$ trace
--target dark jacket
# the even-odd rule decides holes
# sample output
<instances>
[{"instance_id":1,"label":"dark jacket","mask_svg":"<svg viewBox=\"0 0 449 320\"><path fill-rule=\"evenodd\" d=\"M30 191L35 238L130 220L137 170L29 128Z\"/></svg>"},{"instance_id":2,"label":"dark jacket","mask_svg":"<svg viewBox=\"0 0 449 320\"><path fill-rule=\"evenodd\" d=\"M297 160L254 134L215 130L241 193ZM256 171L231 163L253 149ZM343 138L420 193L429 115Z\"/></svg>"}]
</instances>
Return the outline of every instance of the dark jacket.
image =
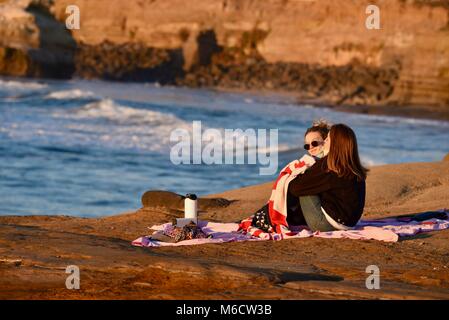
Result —
<instances>
[{"instance_id":1,"label":"dark jacket","mask_svg":"<svg viewBox=\"0 0 449 320\"><path fill-rule=\"evenodd\" d=\"M295 221L301 220L302 213L300 205L294 205L301 196L318 195L320 198L322 206L328 215L337 222L346 226L352 227L358 222L362 215L365 203L365 198L366 188L365 181L358 181L356 177L350 178L342 178L332 171L328 172L327 163L327 157L320 159L310 168L303 174L298 176L289 183L287 199L288 203L288 208L287 217L291 215L288 221Z\"/></svg>"}]
</instances>

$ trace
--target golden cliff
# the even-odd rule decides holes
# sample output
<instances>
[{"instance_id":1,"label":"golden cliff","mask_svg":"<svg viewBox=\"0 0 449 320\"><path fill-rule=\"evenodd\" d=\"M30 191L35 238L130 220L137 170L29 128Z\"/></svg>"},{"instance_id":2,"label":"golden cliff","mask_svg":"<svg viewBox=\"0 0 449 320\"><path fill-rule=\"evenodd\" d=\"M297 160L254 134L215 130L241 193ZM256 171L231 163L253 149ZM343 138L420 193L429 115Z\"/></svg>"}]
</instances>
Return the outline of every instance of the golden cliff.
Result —
<instances>
[{"instance_id":1,"label":"golden cliff","mask_svg":"<svg viewBox=\"0 0 449 320\"><path fill-rule=\"evenodd\" d=\"M0 74L20 76L83 77L122 80L155 81L182 85L253 89L264 89L294 92L304 100L319 101L332 104L394 106L425 106L433 111L449 111L449 1L415 0L340 1L316 0L197 0L188 2L179 0L141 0L137 1L107 0L7 0L0 3ZM69 31L65 28L66 6L75 4L80 8L81 29ZM365 27L366 7L372 3L380 8L380 30L370 30Z\"/></svg>"}]
</instances>

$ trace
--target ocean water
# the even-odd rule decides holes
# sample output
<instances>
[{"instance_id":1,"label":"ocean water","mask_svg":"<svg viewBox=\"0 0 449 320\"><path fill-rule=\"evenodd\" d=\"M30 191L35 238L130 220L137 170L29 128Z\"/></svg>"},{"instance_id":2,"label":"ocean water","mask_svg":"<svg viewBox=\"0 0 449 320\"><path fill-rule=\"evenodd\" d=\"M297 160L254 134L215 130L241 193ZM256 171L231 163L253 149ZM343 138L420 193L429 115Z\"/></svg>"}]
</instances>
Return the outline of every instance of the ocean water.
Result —
<instances>
[{"instance_id":1,"label":"ocean water","mask_svg":"<svg viewBox=\"0 0 449 320\"><path fill-rule=\"evenodd\" d=\"M152 84L143 84L77 80L65 81L43 80L22 80L2 78L0 82L0 215L14 215L63 214L88 217L110 215L139 208L141 194L150 189L168 190L182 194L194 192L200 196L273 180L276 175L259 175L260 164L188 164L174 165L170 159L170 150L176 142L170 141L170 134L177 128L193 135L192 121L201 121L202 129L215 129L222 133L224 129L278 129L279 151L278 169L290 161L304 153L302 149L304 131L314 119L323 117L334 123L342 122L351 126L357 134L362 161L369 166L381 164L441 160L449 150L449 122L380 116L373 116L335 112L330 109L299 105L290 97L262 94L243 94L159 86Z\"/></svg>"}]
</instances>

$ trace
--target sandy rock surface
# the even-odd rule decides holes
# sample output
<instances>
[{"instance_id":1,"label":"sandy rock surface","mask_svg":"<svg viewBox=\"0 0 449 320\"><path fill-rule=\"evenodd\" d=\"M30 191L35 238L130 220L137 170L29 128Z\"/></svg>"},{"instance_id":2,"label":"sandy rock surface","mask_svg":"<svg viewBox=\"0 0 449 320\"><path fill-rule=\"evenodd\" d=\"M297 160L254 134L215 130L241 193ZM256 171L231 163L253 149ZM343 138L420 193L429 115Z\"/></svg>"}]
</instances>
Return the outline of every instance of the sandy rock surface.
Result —
<instances>
[{"instance_id":1,"label":"sandy rock surface","mask_svg":"<svg viewBox=\"0 0 449 320\"><path fill-rule=\"evenodd\" d=\"M437 298L447 299L449 295L449 230L422 234L393 243L339 239L308 238L275 242L231 243L154 249L133 247L130 242L138 237L149 233L148 227L182 216L179 206L179 195L153 192L148 198L155 204L132 212L96 219L61 216L0 217L0 298L63 299L189 299L227 299L238 298L279 299L299 299L318 298L331 299L354 298L370 299L387 298ZM449 167L447 162L436 162L379 166L372 169L367 180L367 202L364 217L383 217L438 209L448 207L449 181ZM247 216L262 206L270 194L271 182L208 196L201 217L210 221L234 222ZM381 290L367 290L365 286L366 267L372 264L379 266L381 273ZM68 290L65 286L65 267L76 264L80 268L81 290ZM232 201L224 203L223 198Z\"/></svg>"}]
</instances>

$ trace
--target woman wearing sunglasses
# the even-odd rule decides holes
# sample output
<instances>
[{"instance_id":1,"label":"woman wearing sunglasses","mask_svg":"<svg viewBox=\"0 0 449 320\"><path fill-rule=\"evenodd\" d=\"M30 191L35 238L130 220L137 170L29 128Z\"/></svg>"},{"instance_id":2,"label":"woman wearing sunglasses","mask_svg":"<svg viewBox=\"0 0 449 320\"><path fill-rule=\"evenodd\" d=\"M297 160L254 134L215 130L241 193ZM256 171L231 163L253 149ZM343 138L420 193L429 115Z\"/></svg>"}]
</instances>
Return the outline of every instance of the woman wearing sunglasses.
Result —
<instances>
[{"instance_id":1,"label":"woman wearing sunglasses","mask_svg":"<svg viewBox=\"0 0 449 320\"><path fill-rule=\"evenodd\" d=\"M298 206L289 206L287 217L288 223L294 225L306 225L313 231L324 231L347 230L355 226L362 215L365 203L365 181L368 170L362 166L359 157L356 137L354 131L344 124L332 125L329 133L322 143L322 149L314 156L323 155L313 166L290 182L288 189L288 198L297 200ZM307 133L305 146L311 155L319 145L314 146L313 141L319 142L317 136L307 141Z\"/></svg>"},{"instance_id":2,"label":"woman wearing sunglasses","mask_svg":"<svg viewBox=\"0 0 449 320\"><path fill-rule=\"evenodd\" d=\"M324 141L327 137L331 126L326 120L321 119L314 122L312 126L306 130L304 138L304 149L307 150L310 155L321 159L324 155Z\"/></svg>"}]
</instances>

